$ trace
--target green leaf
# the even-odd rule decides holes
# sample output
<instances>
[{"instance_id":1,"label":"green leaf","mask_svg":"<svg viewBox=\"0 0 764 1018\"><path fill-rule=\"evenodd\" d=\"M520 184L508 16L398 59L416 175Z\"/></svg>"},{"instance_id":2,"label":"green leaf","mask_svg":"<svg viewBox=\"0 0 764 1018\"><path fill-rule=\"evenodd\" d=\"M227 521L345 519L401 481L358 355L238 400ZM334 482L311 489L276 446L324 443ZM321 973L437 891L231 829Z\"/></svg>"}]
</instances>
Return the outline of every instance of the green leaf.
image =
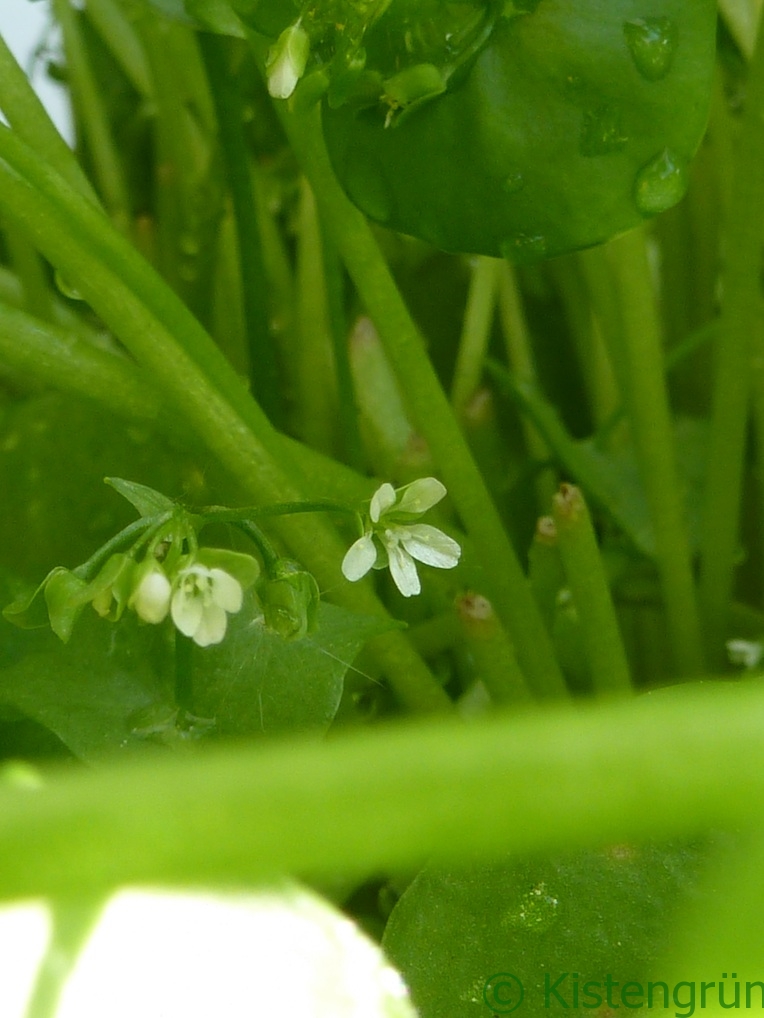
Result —
<instances>
[{"instance_id":1,"label":"green leaf","mask_svg":"<svg viewBox=\"0 0 764 1018\"><path fill-rule=\"evenodd\" d=\"M276 35L298 15L298 8L291 6L288 0L234 0L233 4L225 0L144 0L147 4L166 17L179 22L220 34L245 38L246 31L238 15L242 16L250 27L267 35Z\"/></svg>"},{"instance_id":2,"label":"green leaf","mask_svg":"<svg viewBox=\"0 0 764 1018\"><path fill-rule=\"evenodd\" d=\"M300 640L287 640L263 625L255 595L251 591L246 597L241 612L230 618L227 635L220 645L197 651L194 656L194 692L196 713L215 718L220 735L269 736L289 731L326 730L336 713L342 692L344 675L365 642L392 627L388 619L359 615L323 602L318 608L317 632Z\"/></svg>"},{"instance_id":3,"label":"green leaf","mask_svg":"<svg viewBox=\"0 0 764 1018\"><path fill-rule=\"evenodd\" d=\"M21 657L0 671L0 703L12 706L53 732L83 761L96 762L118 753L144 746L144 741L135 730L138 716L150 710L170 714L173 710L170 692L158 677L157 668L163 634L154 627L143 626L131 615L116 625L100 620L92 610L80 619L74 640L64 646L49 632L25 634Z\"/></svg>"},{"instance_id":4,"label":"green leaf","mask_svg":"<svg viewBox=\"0 0 764 1018\"><path fill-rule=\"evenodd\" d=\"M626 845L559 858L514 860L501 865L460 869L426 868L405 891L390 917L383 944L386 951L405 976L422 1018L461 1018L509 1011L510 973L524 985L522 1014L563 1014L565 1009L553 994L545 1004L545 975L553 982L567 972L558 992L571 1008L573 973L579 973L579 985L608 975L620 983L653 976L671 932L672 919L693 890L707 850L702 844Z\"/></svg>"},{"instance_id":5,"label":"green leaf","mask_svg":"<svg viewBox=\"0 0 764 1018\"><path fill-rule=\"evenodd\" d=\"M324 131L334 167L349 196L369 218L448 250L498 255L520 263L598 243L674 205L684 194L690 161L702 137L707 117L714 60L716 4L711 0L540 0L531 11L499 18L476 60L453 75L447 91L387 127L384 103L360 109L351 102L334 109L324 105ZM396 63L430 61L448 69L438 30L446 14L422 0L417 5L396 0L364 37L368 69L385 71Z\"/></svg>"},{"instance_id":6,"label":"green leaf","mask_svg":"<svg viewBox=\"0 0 764 1018\"><path fill-rule=\"evenodd\" d=\"M230 492L215 490L223 472L206 461L203 473L186 453L180 452L146 428L117 422L112 414L78 398L55 392L23 400L8 409L0 429L0 486L3 508L0 518L0 565L35 584L57 563L72 567L87 560L97 548L136 518L134 512L103 483L106 474L138 477L147 484L202 502L209 502L213 494L228 498ZM139 489L157 500L163 510L174 503L149 489L129 483L137 499Z\"/></svg>"},{"instance_id":7,"label":"green leaf","mask_svg":"<svg viewBox=\"0 0 764 1018\"><path fill-rule=\"evenodd\" d=\"M173 509L175 504L172 500L157 491L144 485L119 478L107 477L105 482L131 503L139 513L141 517L150 517Z\"/></svg>"}]
</instances>

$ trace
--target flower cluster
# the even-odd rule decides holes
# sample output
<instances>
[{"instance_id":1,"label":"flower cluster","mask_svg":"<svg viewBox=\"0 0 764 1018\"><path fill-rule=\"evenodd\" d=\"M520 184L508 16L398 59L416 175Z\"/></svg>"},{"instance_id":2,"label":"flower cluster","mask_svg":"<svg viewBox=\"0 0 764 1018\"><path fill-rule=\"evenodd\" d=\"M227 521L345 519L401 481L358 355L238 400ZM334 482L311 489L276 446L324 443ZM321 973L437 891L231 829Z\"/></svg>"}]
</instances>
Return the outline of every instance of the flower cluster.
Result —
<instances>
[{"instance_id":1,"label":"flower cluster","mask_svg":"<svg viewBox=\"0 0 764 1018\"><path fill-rule=\"evenodd\" d=\"M156 560L147 563L135 587L128 603L143 621L153 624L161 623L169 614L177 629L201 647L219 644L225 636L228 615L240 611L243 601L242 583L224 569L204 564L204 550L196 557L188 556L180 561L172 577L168 576ZM248 556L236 556L242 559L247 559L256 567L256 562Z\"/></svg>"},{"instance_id":2,"label":"flower cluster","mask_svg":"<svg viewBox=\"0 0 764 1018\"><path fill-rule=\"evenodd\" d=\"M415 522L417 518L441 501L446 494L446 488L435 477L421 478L397 490L388 483L383 484L372 497L363 536L354 543L345 555L342 565L343 576L353 582L362 578L373 568L380 569L389 566L393 580L403 596L408 597L419 594L421 587L415 561L438 568L449 569L457 565L461 552L459 544L440 530L432 526Z\"/></svg>"}]
</instances>

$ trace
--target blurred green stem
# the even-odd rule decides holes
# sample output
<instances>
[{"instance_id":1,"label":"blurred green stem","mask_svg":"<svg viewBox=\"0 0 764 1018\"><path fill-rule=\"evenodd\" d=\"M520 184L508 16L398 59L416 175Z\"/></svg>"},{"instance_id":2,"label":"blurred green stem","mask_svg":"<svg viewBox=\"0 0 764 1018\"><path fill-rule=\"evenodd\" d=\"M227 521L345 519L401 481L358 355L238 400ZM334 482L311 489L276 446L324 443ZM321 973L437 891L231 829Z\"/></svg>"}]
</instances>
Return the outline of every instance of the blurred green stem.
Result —
<instances>
[{"instance_id":1,"label":"blurred green stem","mask_svg":"<svg viewBox=\"0 0 764 1018\"><path fill-rule=\"evenodd\" d=\"M716 372L709 457L706 479L701 554L701 602L706 643L715 664L721 663L733 587L733 578L738 549L745 446L750 405L752 337L761 333L762 226L764 219L764 21L762 17L748 76L745 105L724 235L725 268L723 272L722 307L719 338L716 348Z\"/></svg>"},{"instance_id":2,"label":"blurred green stem","mask_svg":"<svg viewBox=\"0 0 764 1018\"><path fill-rule=\"evenodd\" d=\"M480 385L495 312L498 274L501 263L496 259L485 257L477 257L471 261L471 277L451 392L451 401L457 418L461 420L466 405Z\"/></svg>"},{"instance_id":3,"label":"blurred green stem","mask_svg":"<svg viewBox=\"0 0 764 1018\"><path fill-rule=\"evenodd\" d=\"M675 666L680 674L687 676L703 673L704 659L684 504L677 471L671 418L666 387L660 325L655 294L648 265L644 231L635 230L611 242L604 251L617 297L620 325L610 337L613 342L637 456L651 514L657 561Z\"/></svg>"},{"instance_id":4,"label":"blurred green stem","mask_svg":"<svg viewBox=\"0 0 764 1018\"><path fill-rule=\"evenodd\" d=\"M94 77L80 28L80 15L67 0L53 0L53 11L61 28L72 99L78 110L79 118L85 132L87 148L91 156L94 173L104 204L115 224L123 232L129 232L131 217L130 204L120 156L115 145L107 112L102 99L102 90Z\"/></svg>"},{"instance_id":5,"label":"blurred green stem","mask_svg":"<svg viewBox=\"0 0 764 1018\"><path fill-rule=\"evenodd\" d=\"M759 682L685 686L642 697L570 710L569 705L464 724L444 720L359 731L323 743L298 737L253 747L231 746L197 755L138 756L94 769L71 769L46 778L38 789L0 787L0 898L39 897L130 884L246 884L288 873L367 876L397 868L420 866L423 859L495 861L501 857L674 837L760 824L764 787L764 690Z\"/></svg>"},{"instance_id":6,"label":"blurred green stem","mask_svg":"<svg viewBox=\"0 0 764 1018\"><path fill-rule=\"evenodd\" d=\"M225 167L225 178L230 190L236 228L242 305L248 342L252 393L273 423L277 425L284 421L274 341L270 329L270 309L269 284L265 270L258 216L254 190L255 183L250 167L250 156L244 134L244 111L238 82L229 65L230 51L229 40L203 32L199 37L200 48L210 82L210 90L215 102L220 143Z\"/></svg>"}]
</instances>

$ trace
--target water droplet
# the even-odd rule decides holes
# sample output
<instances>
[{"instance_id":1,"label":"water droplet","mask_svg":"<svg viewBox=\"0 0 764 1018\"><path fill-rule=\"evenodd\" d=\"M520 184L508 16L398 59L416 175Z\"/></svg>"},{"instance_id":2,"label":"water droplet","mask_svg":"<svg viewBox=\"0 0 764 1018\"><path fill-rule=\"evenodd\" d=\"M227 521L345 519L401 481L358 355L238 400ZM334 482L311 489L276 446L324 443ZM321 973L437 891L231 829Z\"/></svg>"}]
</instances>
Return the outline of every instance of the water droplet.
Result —
<instances>
[{"instance_id":1,"label":"water droplet","mask_svg":"<svg viewBox=\"0 0 764 1018\"><path fill-rule=\"evenodd\" d=\"M542 881L522 896L518 904L504 915L503 924L512 928L527 929L540 933L549 929L556 919L559 900L548 888L546 883Z\"/></svg>"},{"instance_id":2,"label":"water droplet","mask_svg":"<svg viewBox=\"0 0 764 1018\"><path fill-rule=\"evenodd\" d=\"M685 163L669 149L665 149L639 171L635 184L635 199L637 207L644 216L651 216L660 213L678 202L684 195L687 185L687 173Z\"/></svg>"},{"instance_id":3,"label":"water droplet","mask_svg":"<svg viewBox=\"0 0 764 1018\"><path fill-rule=\"evenodd\" d=\"M391 218L393 210L393 196L392 191L377 162L357 149L351 151L347 167L345 185L349 195L355 204L372 219L383 224Z\"/></svg>"},{"instance_id":4,"label":"water droplet","mask_svg":"<svg viewBox=\"0 0 764 1018\"><path fill-rule=\"evenodd\" d=\"M82 301L86 298L74 287L57 268L54 273L54 279L56 286L63 295L71 300Z\"/></svg>"},{"instance_id":5,"label":"water droplet","mask_svg":"<svg viewBox=\"0 0 764 1018\"><path fill-rule=\"evenodd\" d=\"M650 81L657 81L664 77L670 69L678 42L678 29L673 20L667 17L651 17L624 22L623 30L625 39L635 65L642 76Z\"/></svg>"},{"instance_id":6,"label":"water droplet","mask_svg":"<svg viewBox=\"0 0 764 1018\"><path fill-rule=\"evenodd\" d=\"M541 258L545 255L547 247L546 239L541 235L534 235L519 233L501 242L499 246L502 257L515 264L523 264Z\"/></svg>"},{"instance_id":7,"label":"water droplet","mask_svg":"<svg viewBox=\"0 0 764 1018\"><path fill-rule=\"evenodd\" d=\"M503 179L502 188L505 194L514 194L518 192L524 187L525 181L523 175L518 171L512 171Z\"/></svg>"},{"instance_id":8,"label":"water droplet","mask_svg":"<svg viewBox=\"0 0 764 1018\"><path fill-rule=\"evenodd\" d=\"M628 139L622 130L620 111L614 107L605 105L584 112L581 130L580 145L582 154L587 157L601 156L622 150L627 143Z\"/></svg>"}]
</instances>

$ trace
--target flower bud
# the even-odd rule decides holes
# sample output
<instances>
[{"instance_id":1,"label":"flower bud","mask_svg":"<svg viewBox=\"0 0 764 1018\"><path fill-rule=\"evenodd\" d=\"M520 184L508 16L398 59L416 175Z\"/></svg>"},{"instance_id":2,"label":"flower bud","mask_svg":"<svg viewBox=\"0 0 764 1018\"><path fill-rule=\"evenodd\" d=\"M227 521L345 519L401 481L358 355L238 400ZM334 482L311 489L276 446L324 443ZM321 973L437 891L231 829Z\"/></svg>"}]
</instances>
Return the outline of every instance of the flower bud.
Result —
<instances>
[{"instance_id":1,"label":"flower bud","mask_svg":"<svg viewBox=\"0 0 764 1018\"><path fill-rule=\"evenodd\" d=\"M286 640L301 639L315 630L318 606L320 598L318 586L314 577L297 563L287 559L279 559L270 571L270 578L261 584L258 590L266 626Z\"/></svg>"},{"instance_id":2,"label":"flower bud","mask_svg":"<svg viewBox=\"0 0 764 1018\"><path fill-rule=\"evenodd\" d=\"M172 588L171 584L161 567L152 557L144 561L136 570L133 592L129 600L129 605L143 621L152 624L158 624L165 619L169 611Z\"/></svg>"},{"instance_id":3,"label":"flower bud","mask_svg":"<svg viewBox=\"0 0 764 1018\"><path fill-rule=\"evenodd\" d=\"M266 65L268 92L274 98L286 99L291 96L306 67L310 49L310 39L298 21L283 31L268 53Z\"/></svg>"}]
</instances>

